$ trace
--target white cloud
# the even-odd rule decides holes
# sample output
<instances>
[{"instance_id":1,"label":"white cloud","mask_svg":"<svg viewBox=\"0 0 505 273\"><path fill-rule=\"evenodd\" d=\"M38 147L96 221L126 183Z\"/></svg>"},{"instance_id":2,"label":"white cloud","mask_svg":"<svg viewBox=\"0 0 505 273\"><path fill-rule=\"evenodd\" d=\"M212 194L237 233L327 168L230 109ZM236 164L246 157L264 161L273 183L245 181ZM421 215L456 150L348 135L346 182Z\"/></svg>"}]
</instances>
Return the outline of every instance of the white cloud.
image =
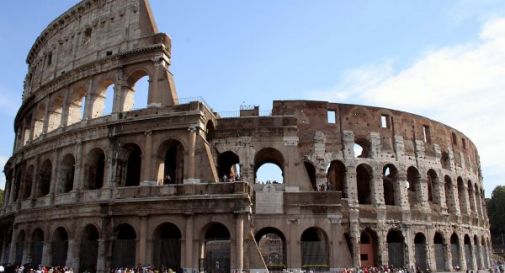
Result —
<instances>
[{"instance_id":1,"label":"white cloud","mask_svg":"<svg viewBox=\"0 0 505 273\"><path fill-rule=\"evenodd\" d=\"M505 17L487 21L483 26L478 41L436 49L425 54L406 68L396 71L392 62L361 67L344 73L338 84L333 89L312 92L313 98L337 101L346 100L350 102L361 103L393 108L421 114L440 121L460 130L473 140L479 150L485 178L487 172L493 177L485 181L487 195L497 184L504 184L495 177L505 177L505 161L503 155L505 146Z\"/></svg>"},{"instance_id":2,"label":"white cloud","mask_svg":"<svg viewBox=\"0 0 505 273\"><path fill-rule=\"evenodd\" d=\"M3 172L4 165L7 163L8 159L8 157L0 155L0 189L5 189L5 182L6 182L4 173Z\"/></svg>"}]
</instances>

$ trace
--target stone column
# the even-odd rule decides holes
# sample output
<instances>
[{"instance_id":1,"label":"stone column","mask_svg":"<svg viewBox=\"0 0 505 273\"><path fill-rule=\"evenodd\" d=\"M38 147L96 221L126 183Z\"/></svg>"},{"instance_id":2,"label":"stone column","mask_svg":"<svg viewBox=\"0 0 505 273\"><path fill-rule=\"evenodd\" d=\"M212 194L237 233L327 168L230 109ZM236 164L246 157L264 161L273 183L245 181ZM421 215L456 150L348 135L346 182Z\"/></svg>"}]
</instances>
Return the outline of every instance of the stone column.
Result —
<instances>
[{"instance_id":1,"label":"stone column","mask_svg":"<svg viewBox=\"0 0 505 273\"><path fill-rule=\"evenodd\" d=\"M192 184L196 182L195 167L195 161L196 139L196 135L198 131L198 127L194 126L192 126L188 128L189 138L189 146L188 157L187 172L183 183L186 184Z\"/></svg>"},{"instance_id":2,"label":"stone column","mask_svg":"<svg viewBox=\"0 0 505 273\"><path fill-rule=\"evenodd\" d=\"M374 174L372 180L371 190L372 203L374 205L378 208L385 208L384 192L383 181L383 177L382 172L378 170L374 170Z\"/></svg>"},{"instance_id":3,"label":"stone column","mask_svg":"<svg viewBox=\"0 0 505 273\"><path fill-rule=\"evenodd\" d=\"M106 261L106 249L105 240L103 239L99 239L98 241L98 245L97 266L97 273L105 273L106 271L105 265ZM107 235L103 234L104 237Z\"/></svg>"},{"instance_id":4,"label":"stone column","mask_svg":"<svg viewBox=\"0 0 505 273\"><path fill-rule=\"evenodd\" d=\"M458 243L459 255L460 265L461 271L465 271L468 270L464 246L464 236L463 238L458 235Z\"/></svg>"},{"instance_id":5,"label":"stone column","mask_svg":"<svg viewBox=\"0 0 505 273\"><path fill-rule=\"evenodd\" d=\"M352 259L353 267L359 267L361 266L360 245L360 235L359 216L359 211L356 209L351 209L350 216L351 217L350 221L350 235L352 243L352 248L353 252Z\"/></svg>"},{"instance_id":6,"label":"stone column","mask_svg":"<svg viewBox=\"0 0 505 273\"><path fill-rule=\"evenodd\" d=\"M68 267L73 268L77 273L79 269L79 258L80 260L78 246L77 242L73 239L68 240L68 250L67 254L66 267Z\"/></svg>"},{"instance_id":7,"label":"stone column","mask_svg":"<svg viewBox=\"0 0 505 273\"><path fill-rule=\"evenodd\" d=\"M414 267L415 269L415 253L413 244L414 240L412 238L410 228L405 228L404 231L404 238L406 254L406 258L405 265L407 265L409 269L410 268Z\"/></svg>"},{"instance_id":8,"label":"stone column","mask_svg":"<svg viewBox=\"0 0 505 273\"><path fill-rule=\"evenodd\" d=\"M429 202L428 183L427 179L422 175L420 175L419 178L419 188L416 190L419 190L420 204L420 205L425 211L429 211L430 209Z\"/></svg>"},{"instance_id":9,"label":"stone column","mask_svg":"<svg viewBox=\"0 0 505 273\"><path fill-rule=\"evenodd\" d=\"M461 214L459 199L457 184L457 180L451 183L452 199L454 206L454 211L455 215L460 216Z\"/></svg>"},{"instance_id":10,"label":"stone column","mask_svg":"<svg viewBox=\"0 0 505 273\"><path fill-rule=\"evenodd\" d=\"M49 106L50 98L48 99L46 99L45 104L44 116L43 125L42 133L40 134L46 134L48 130L49 118Z\"/></svg>"},{"instance_id":11,"label":"stone column","mask_svg":"<svg viewBox=\"0 0 505 273\"><path fill-rule=\"evenodd\" d=\"M52 246L51 242L44 241L43 244L42 262L40 263L43 265L49 265L52 261L52 256L51 258L52 252Z\"/></svg>"},{"instance_id":12,"label":"stone column","mask_svg":"<svg viewBox=\"0 0 505 273\"><path fill-rule=\"evenodd\" d=\"M443 245L445 256L445 266L446 270L451 271L453 271L452 260L451 246L449 242L451 241L446 239Z\"/></svg>"},{"instance_id":13,"label":"stone column","mask_svg":"<svg viewBox=\"0 0 505 273\"><path fill-rule=\"evenodd\" d=\"M356 167L354 166L347 166L347 170L345 174L346 176L346 181L345 185L349 204L357 205L359 203L358 200L357 184L356 177L357 173L356 172Z\"/></svg>"},{"instance_id":14,"label":"stone column","mask_svg":"<svg viewBox=\"0 0 505 273\"><path fill-rule=\"evenodd\" d=\"M185 260L183 266L184 270L189 273L193 272L193 228L194 222L193 217L192 215L188 215L186 219L185 234L185 242L184 246L185 254Z\"/></svg>"},{"instance_id":15,"label":"stone column","mask_svg":"<svg viewBox=\"0 0 505 273\"><path fill-rule=\"evenodd\" d=\"M153 161L153 153L154 155L152 144L152 132L153 131L149 130L144 132L145 138L145 146L144 153L142 156L142 163L141 161L143 171L141 181L145 184L151 184L149 183L157 184L154 182L157 182L157 177L154 177L158 174L156 173L158 172L152 171Z\"/></svg>"},{"instance_id":16,"label":"stone column","mask_svg":"<svg viewBox=\"0 0 505 273\"><path fill-rule=\"evenodd\" d=\"M141 264L147 264L146 253L147 255L147 237L146 239L147 233L147 216L141 216L140 219L140 223L139 242L139 246L138 257L137 261Z\"/></svg>"},{"instance_id":17,"label":"stone column","mask_svg":"<svg viewBox=\"0 0 505 273\"><path fill-rule=\"evenodd\" d=\"M75 145L75 163L74 178L74 182L72 191L79 191L83 189L84 187L84 181L85 177L84 172L84 167L85 159L83 153L83 146L81 141L77 141Z\"/></svg>"},{"instance_id":18,"label":"stone column","mask_svg":"<svg viewBox=\"0 0 505 273\"><path fill-rule=\"evenodd\" d=\"M66 127L68 124L69 111L70 107L69 98L72 94L70 88L66 88L64 97L63 102L62 108L61 121L60 126L62 127Z\"/></svg>"},{"instance_id":19,"label":"stone column","mask_svg":"<svg viewBox=\"0 0 505 273\"><path fill-rule=\"evenodd\" d=\"M399 166L398 173L398 180L395 186L395 202L397 201L401 202L399 204L402 210L410 210L409 196L407 186L406 188L407 181L407 177L405 172L405 168L403 166Z\"/></svg>"},{"instance_id":20,"label":"stone column","mask_svg":"<svg viewBox=\"0 0 505 273\"><path fill-rule=\"evenodd\" d=\"M389 259L388 252L387 239L386 241L387 235L387 231L384 231L385 227L381 223L377 230L378 240L378 247L377 251L378 253L378 257L380 261L380 263L378 262L379 265L388 265Z\"/></svg>"},{"instance_id":21,"label":"stone column","mask_svg":"<svg viewBox=\"0 0 505 273\"><path fill-rule=\"evenodd\" d=\"M236 258L236 266L235 271L236 269L239 273L243 271L244 251L244 222L243 215L239 214L237 215L236 216L236 244L235 248Z\"/></svg>"}]
</instances>

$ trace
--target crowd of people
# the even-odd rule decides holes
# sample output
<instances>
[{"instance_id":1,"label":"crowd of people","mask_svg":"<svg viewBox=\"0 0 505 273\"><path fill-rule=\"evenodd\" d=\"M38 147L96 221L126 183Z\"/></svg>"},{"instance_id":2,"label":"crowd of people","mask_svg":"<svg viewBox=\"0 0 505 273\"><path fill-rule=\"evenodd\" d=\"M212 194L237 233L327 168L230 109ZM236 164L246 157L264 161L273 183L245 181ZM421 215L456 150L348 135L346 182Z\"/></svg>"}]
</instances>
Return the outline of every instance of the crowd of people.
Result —
<instances>
[{"instance_id":1,"label":"crowd of people","mask_svg":"<svg viewBox=\"0 0 505 273\"><path fill-rule=\"evenodd\" d=\"M171 268L165 267L159 268L149 265L138 265L135 267L118 267L111 269L110 273L183 273L185 272L181 269L174 270Z\"/></svg>"},{"instance_id":2,"label":"crowd of people","mask_svg":"<svg viewBox=\"0 0 505 273\"><path fill-rule=\"evenodd\" d=\"M33 267L29 265L19 265L14 269L14 273L74 273L73 269L69 267L65 267L57 266L51 267L41 266L41 265Z\"/></svg>"}]
</instances>

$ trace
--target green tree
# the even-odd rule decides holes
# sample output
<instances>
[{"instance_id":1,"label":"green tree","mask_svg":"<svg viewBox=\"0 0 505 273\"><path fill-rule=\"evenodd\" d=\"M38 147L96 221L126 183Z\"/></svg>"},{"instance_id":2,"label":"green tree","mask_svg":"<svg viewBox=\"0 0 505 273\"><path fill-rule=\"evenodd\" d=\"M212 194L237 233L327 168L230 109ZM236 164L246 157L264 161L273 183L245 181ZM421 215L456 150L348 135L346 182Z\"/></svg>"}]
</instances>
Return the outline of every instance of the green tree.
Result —
<instances>
[{"instance_id":1,"label":"green tree","mask_svg":"<svg viewBox=\"0 0 505 273\"><path fill-rule=\"evenodd\" d=\"M491 199L487 199L487 207L490 224L491 233L494 238L495 243L501 243L503 237L505 233L505 186L498 186L493 190Z\"/></svg>"}]
</instances>

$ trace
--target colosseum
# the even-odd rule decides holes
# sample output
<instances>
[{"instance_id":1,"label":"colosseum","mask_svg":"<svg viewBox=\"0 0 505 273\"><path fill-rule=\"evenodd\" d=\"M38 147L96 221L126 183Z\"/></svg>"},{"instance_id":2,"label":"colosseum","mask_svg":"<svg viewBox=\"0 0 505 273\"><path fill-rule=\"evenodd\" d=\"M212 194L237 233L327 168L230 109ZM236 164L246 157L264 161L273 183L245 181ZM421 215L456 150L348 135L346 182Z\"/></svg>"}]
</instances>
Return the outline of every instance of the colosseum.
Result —
<instances>
[{"instance_id":1,"label":"colosseum","mask_svg":"<svg viewBox=\"0 0 505 273\"><path fill-rule=\"evenodd\" d=\"M305 100L273 101L272 111L265 115L256 107L244 107L233 116L225 116L213 111L202 99L179 100L169 67L171 60L171 38L158 31L147 0L83 0L50 23L36 40L27 57L28 71L25 81L22 104L15 119L14 128L16 136L13 154L5 166L6 197L0 213L0 263L20 264L67 265L79 272L106 272L111 268L143 264L185 272L219 273L245 271L255 272L312 270L336 273L346 267L390 265L439 271L475 270L489 267L491 247L478 152L472 141L456 129L418 115L384 108ZM274 164L283 172L281 181L258 181L257 172L263 164ZM146 107L135 107L136 82L147 76L148 82ZM113 106L109 114L105 110L108 102Z\"/></svg>"}]
</instances>

